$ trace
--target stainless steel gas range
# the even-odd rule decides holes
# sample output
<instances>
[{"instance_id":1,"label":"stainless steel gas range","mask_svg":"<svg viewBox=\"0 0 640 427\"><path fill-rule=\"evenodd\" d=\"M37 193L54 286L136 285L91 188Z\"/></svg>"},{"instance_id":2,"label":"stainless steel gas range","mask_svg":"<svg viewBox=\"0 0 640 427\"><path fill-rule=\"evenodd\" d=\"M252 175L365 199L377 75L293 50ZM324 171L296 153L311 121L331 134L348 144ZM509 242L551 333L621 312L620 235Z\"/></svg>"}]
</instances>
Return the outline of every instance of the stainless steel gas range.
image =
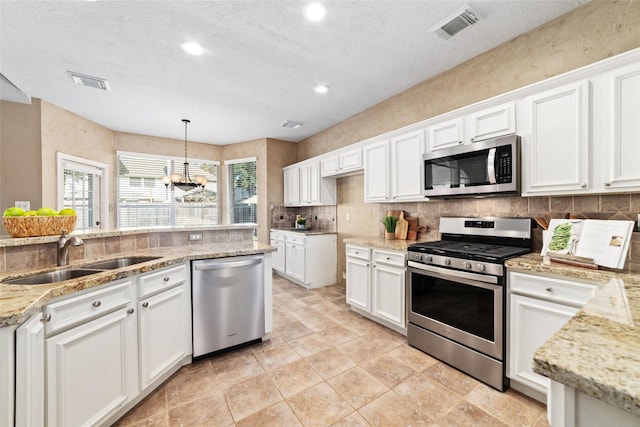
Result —
<instances>
[{"instance_id":1,"label":"stainless steel gas range","mask_svg":"<svg viewBox=\"0 0 640 427\"><path fill-rule=\"evenodd\" d=\"M506 322L506 285L504 263L507 259L527 253L532 251L532 220L528 218L483 218L443 217L440 221L441 241L413 244L409 248L408 273L409 277L408 294L408 343L501 391L509 387L505 372Z\"/></svg>"}]
</instances>

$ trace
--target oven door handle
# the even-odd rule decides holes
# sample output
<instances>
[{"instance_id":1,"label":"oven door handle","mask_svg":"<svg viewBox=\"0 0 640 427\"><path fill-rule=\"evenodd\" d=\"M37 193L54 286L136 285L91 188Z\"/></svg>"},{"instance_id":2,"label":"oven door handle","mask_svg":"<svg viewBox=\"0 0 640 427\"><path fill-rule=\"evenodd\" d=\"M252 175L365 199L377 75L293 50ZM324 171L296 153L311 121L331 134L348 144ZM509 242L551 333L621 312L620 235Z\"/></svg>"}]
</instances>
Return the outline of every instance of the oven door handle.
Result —
<instances>
[{"instance_id":1,"label":"oven door handle","mask_svg":"<svg viewBox=\"0 0 640 427\"><path fill-rule=\"evenodd\" d=\"M487 164L487 172L490 184L496 184L497 180L496 181L495 160L496 152L496 148L491 148L488 153Z\"/></svg>"},{"instance_id":2,"label":"oven door handle","mask_svg":"<svg viewBox=\"0 0 640 427\"><path fill-rule=\"evenodd\" d=\"M479 274L432 266L419 263L412 261L408 261L408 267L413 268L416 273L421 274L425 274L447 280L454 278L467 279L476 282L488 283L497 285L498 279L496 276ZM486 288L493 289L490 286ZM422 273L427 272L429 273Z\"/></svg>"}]
</instances>

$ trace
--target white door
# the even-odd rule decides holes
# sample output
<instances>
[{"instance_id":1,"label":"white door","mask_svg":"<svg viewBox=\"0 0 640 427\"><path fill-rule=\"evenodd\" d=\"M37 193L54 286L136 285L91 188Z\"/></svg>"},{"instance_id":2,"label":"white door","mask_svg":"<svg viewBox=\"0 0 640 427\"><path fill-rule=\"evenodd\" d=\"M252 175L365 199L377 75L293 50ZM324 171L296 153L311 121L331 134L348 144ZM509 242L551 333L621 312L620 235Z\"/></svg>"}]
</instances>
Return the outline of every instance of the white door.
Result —
<instances>
[{"instance_id":1,"label":"white door","mask_svg":"<svg viewBox=\"0 0 640 427\"><path fill-rule=\"evenodd\" d=\"M286 249L285 244L283 241L276 240L271 242L271 245L276 247L276 252L272 252L272 265L273 269L281 273L285 273L285 253Z\"/></svg>"},{"instance_id":2,"label":"white door","mask_svg":"<svg viewBox=\"0 0 640 427\"><path fill-rule=\"evenodd\" d=\"M320 204L320 184L319 163L316 161L305 165L300 168L300 184L301 204L307 204L316 205Z\"/></svg>"},{"instance_id":3,"label":"white door","mask_svg":"<svg viewBox=\"0 0 640 427\"><path fill-rule=\"evenodd\" d=\"M300 204L300 168L295 167L291 169L284 170L284 202L285 206L296 206Z\"/></svg>"},{"instance_id":4,"label":"white door","mask_svg":"<svg viewBox=\"0 0 640 427\"><path fill-rule=\"evenodd\" d=\"M391 139L390 143L391 157L391 175L392 189L391 193L393 201L416 200L424 199L422 194L423 184L421 169L424 141L424 130L419 130Z\"/></svg>"},{"instance_id":5,"label":"white door","mask_svg":"<svg viewBox=\"0 0 640 427\"><path fill-rule=\"evenodd\" d=\"M286 244L286 259L285 264L286 270L286 274L302 282L305 281L306 272L305 253L306 251L304 246L293 244Z\"/></svg>"},{"instance_id":6,"label":"white door","mask_svg":"<svg viewBox=\"0 0 640 427\"><path fill-rule=\"evenodd\" d=\"M190 327L191 318L189 309L190 303L189 294L186 284L182 284L174 288L138 302L139 330L139 354L141 389L144 390L170 369L180 362L189 352L189 345L191 340Z\"/></svg>"},{"instance_id":7,"label":"white door","mask_svg":"<svg viewBox=\"0 0 640 427\"><path fill-rule=\"evenodd\" d=\"M386 266L381 264L373 264L372 273L372 313L377 316L402 328L406 328L405 319L405 270Z\"/></svg>"},{"instance_id":8,"label":"white door","mask_svg":"<svg viewBox=\"0 0 640 427\"><path fill-rule=\"evenodd\" d=\"M370 292L371 287L370 278L370 262L351 257L347 257L346 262L346 302L351 305L369 312L371 307Z\"/></svg>"},{"instance_id":9,"label":"white door","mask_svg":"<svg viewBox=\"0 0 640 427\"><path fill-rule=\"evenodd\" d=\"M640 64L636 63L619 69L605 75L605 80L607 84L608 102L608 112L609 116L608 125L609 129L607 141L608 149L608 164L605 169L606 173L604 185L606 189L637 189L640 185Z\"/></svg>"},{"instance_id":10,"label":"white door","mask_svg":"<svg viewBox=\"0 0 640 427\"><path fill-rule=\"evenodd\" d=\"M464 123L463 118L458 118L430 126L429 125L428 132L429 150L432 151L455 146L462 144L464 141Z\"/></svg>"},{"instance_id":11,"label":"white door","mask_svg":"<svg viewBox=\"0 0 640 427\"><path fill-rule=\"evenodd\" d=\"M138 394L138 359L136 318L133 307L126 307L117 311L52 337L46 340L47 416L47 423L49 427L85 426L99 424L101 420L116 411L132 397Z\"/></svg>"},{"instance_id":12,"label":"white door","mask_svg":"<svg viewBox=\"0 0 640 427\"><path fill-rule=\"evenodd\" d=\"M575 193L587 190L589 186L589 142L590 138L589 119L590 85L587 80L550 90L528 97L525 104L528 109L526 115L527 123L524 127L523 143L524 155L523 169L525 176L524 192L528 195Z\"/></svg>"},{"instance_id":13,"label":"white door","mask_svg":"<svg viewBox=\"0 0 640 427\"><path fill-rule=\"evenodd\" d=\"M389 145L388 141L383 141L366 146L363 150L364 154L364 192L365 202L380 202L389 201L390 193L390 174L389 167L390 163L389 152Z\"/></svg>"},{"instance_id":14,"label":"white door","mask_svg":"<svg viewBox=\"0 0 640 427\"><path fill-rule=\"evenodd\" d=\"M515 102L511 102L486 109L470 114L468 118L467 123L469 130L468 134L471 141L473 142L515 133L516 129Z\"/></svg>"},{"instance_id":15,"label":"white door","mask_svg":"<svg viewBox=\"0 0 640 427\"><path fill-rule=\"evenodd\" d=\"M44 397L45 379L45 350L43 314L39 312L16 330L16 376L15 383L16 391L15 426L31 426L36 427L45 425L44 415L45 411Z\"/></svg>"},{"instance_id":16,"label":"white door","mask_svg":"<svg viewBox=\"0 0 640 427\"><path fill-rule=\"evenodd\" d=\"M580 310L576 308L519 295L512 294L510 298L510 328L509 377L514 380L526 385L545 394L548 392L549 382L548 378L533 372L533 354L570 319Z\"/></svg>"}]
</instances>

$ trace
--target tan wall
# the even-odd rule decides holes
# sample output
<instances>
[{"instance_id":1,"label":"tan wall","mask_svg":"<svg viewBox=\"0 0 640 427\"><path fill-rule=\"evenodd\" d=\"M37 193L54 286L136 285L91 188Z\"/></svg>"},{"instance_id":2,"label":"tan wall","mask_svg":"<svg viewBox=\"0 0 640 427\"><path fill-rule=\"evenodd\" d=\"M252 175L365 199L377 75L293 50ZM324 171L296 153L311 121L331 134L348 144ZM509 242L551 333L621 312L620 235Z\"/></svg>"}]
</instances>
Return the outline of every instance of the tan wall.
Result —
<instances>
[{"instance_id":1,"label":"tan wall","mask_svg":"<svg viewBox=\"0 0 640 427\"><path fill-rule=\"evenodd\" d=\"M41 163L41 132L40 128L41 114L41 101L33 98L31 105L4 101L0 101L0 208L3 212L7 208L13 206L15 201L30 201L31 208L40 209L43 193ZM0 234L4 234L5 230L1 229Z\"/></svg>"},{"instance_id":2,"label":"tan wall","mask_svg":"<svg viewBox=\"0 0 640 427\"><path fill-rule=\"evenodd\" d=\"M297 152L298 144L290 142L273 139L267 139L267 151L268 161L267 182L268 186L267 190L269 207L271 208L271 203L275 206L283 204L284 198L284 177L282 168L296 162L297 160Z\"/></svg>"}]
</instances>

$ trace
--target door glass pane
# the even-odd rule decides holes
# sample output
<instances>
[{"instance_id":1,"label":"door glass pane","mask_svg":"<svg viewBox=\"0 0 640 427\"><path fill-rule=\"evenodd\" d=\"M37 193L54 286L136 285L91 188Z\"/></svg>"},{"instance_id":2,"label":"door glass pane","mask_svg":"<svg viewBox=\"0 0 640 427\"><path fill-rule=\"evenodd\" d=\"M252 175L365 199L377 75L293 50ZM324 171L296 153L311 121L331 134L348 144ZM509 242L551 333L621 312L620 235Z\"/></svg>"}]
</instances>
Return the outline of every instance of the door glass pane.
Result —
<instances>
[{"instance_id":1,"label":"door glass pane","mask_svg":"<svg viewBox=\"0 0 640 427\"><path fill-rule=\"evenodd\" d=\"M75 210L78 218L76 226L76 230L100 229L101 207L100 201L101 197L100 191L101 187L101 176L97 174L88 173L65 168L63 176L64 181L63 190L63 208L71 208Z\"/></svg>"}]
</instances>

